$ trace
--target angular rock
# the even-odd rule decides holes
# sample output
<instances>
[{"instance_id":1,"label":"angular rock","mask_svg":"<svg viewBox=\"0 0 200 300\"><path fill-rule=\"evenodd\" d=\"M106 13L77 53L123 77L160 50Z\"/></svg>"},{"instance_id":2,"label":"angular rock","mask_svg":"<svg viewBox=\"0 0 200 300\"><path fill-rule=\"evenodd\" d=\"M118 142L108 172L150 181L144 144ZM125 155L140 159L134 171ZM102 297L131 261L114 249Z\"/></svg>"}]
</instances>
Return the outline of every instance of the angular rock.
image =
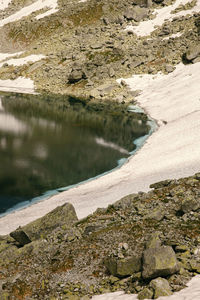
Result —
<instances>
[{"instance_id":1,"label":"angular rock","mask_svg":"<svg viewBox=\"0 0 200 300\"><path fill-rule=\"evenodd\" d=\"M96 43L94 44L93 44L90 46L92 50L93 49L101 49L102 48L102 44L100 43Z\"/></svg>"},{"instance_id":2,"label":"angular rock","mask_svg":"<svg viewBox=\"0 0 200 300\"><path fill-rule=\"evenodd\" d=\"M136 60L130 63L130 68L134 68L141 65L142 63L143 65L143 61L139 59L137 60Z\"/></svg>"},{"instance_id":3,"label":"angular rock","mask_svg":"<svg viewBox=\"0 0 200 300\"><path fill-rule=\"evenodd\" d=\"M164 218L165 214L165 213L162 208L157 208L153 210L151 211L153 212L151 212L145 216L145 219L148 219L153 220L160 221Z\"/></svg>"},{"instance_id":4,"label":"angular rock","mask_svg":"<svg viewBox=\"0 0 200 300\"><path fill-rule=\"evenodd\" d=\"M133 0L132 3L134 5L139 5L141 7L151 7L152 5L152 0Z\"/></svg>"},{"instance_id":5,"label":"angular rock","mask_svg":"<svg viewBox=\"0 0 200 300\"><path fill-rule=\"evenodd\" d=\"M166 65L165 68L166 72L169 73L173 72L174 71L174 67L171 65Z\"/></svg>"},{"instance_id":6,"label":"angular rock","mask_svg":"<svg viewBox=\"0 0 200 300\"><path fill-rule=\"evenodd\" d=\"M200 56L200 45L195 45L197 46L190 47L190 48L186 53L185 55L187 60L190 61L191 61Z\"/></svg>"},{"instance_id":7,"label":"angular rock","mask_svg":"<svg viewBox=\"0 0 200 300\"><path fill-rule=\"evenodd\" d=\"M175 253L172 248L173 247L167 246L161 246L161 247L146 249L143 253L143 268L142 275L144 279L151 279L155 278L159 276L167 276L175 273L179 270L178 265L178 264Z\"/></svg>"},{"instance_id":8,"label":"angular rock","mask_svg":"<svg viewBox=\"0 0 200 300\"><path fill-rule=\"evenodd\" d=\"M191 261L190 262L191 270L196 272L199 273L200 273L200 262L194 261L195 260Z\"/></svg>"},{"instance_id":9,"label":"angular rock","mask_svg":"<svg viewBox=\"0 0 200 300\"><path fill-rule=\"evenodd\" d=\"M152 7L152 3L153 5L152 0L147 0L146 7L148 8Z\"/></svg>"},{"instance_id":10,"label":"angular rock","mask_svg":"<svg viewBox=\"0 0 200 300\"><path fill-rule=\"evenodd\" d=\"M92 91L91 89L90 96L92 98L99 98L100 97L100 93L97 89L93 89Z\"/></svg>"},{"instance_id":11,"label":"angular rock","mask_svg":"<svg viewBox=\"0 0 200 300\"><path fill-rule=\"evenodd\" d=\"M122 259L114 258L110 257L105 260L105 265L111 275L119 277L124 277L129 276L140 271L141 269L141 257L135 256L130 256L132 257L127 257Z\"/></svg>"},{"instance_id":12,"label":"angular rock","mask_svg":"<svg viewBox=\"0 0 200 300\"><path fill-rule=\"evenodd\" d=\"M115 76L115 72L113 68L111 67L108 72L109 76L111 77Z\"/></svg>"},{"instance_id":13,"label":"angular rock","mask_svg":"<svg viewBox=\"0 0 200 300\"><path fill-rule=\"evenodd\" d=\"M196 57L195 60L194 58L192 62L193 64L196 63L200 62L200 56Z\"/></svg>"},{"instance_id":14,"label":"angular rock","mask_svg":"<svg viewBox=\"0 0 200 300\"><path fill-rule=\"evenodd\" d=\"M28 236L32 241L40 238L44 238L55 229L60 226L65 225L69 227L71 227L72 224L78 220L75 210L72 204L68 203L65 204L56 208L44 216L22 227L22 229Z\"/></svg>"},{"instance_id":15,"label":"angular rock","mask_svg":"<svg viewBox=\"0 0 200 300\"><path fill-rule=\"evenodd\" d=\"M157 278L151 281L149 286L154 290L154 299L158 299L156 298L163 296L168 296L172 295L172 292L169 284L167 280L163 278L159 277L160 278Z\"/></svg>"},{"instance_id":16,"label":"angular rock","mask_svg":"<svg viewBox=\"0 0 200 300\"><path fill-rule=\"evenodd\" d=\"M104 84L100 86L99 85L97 89L99 92L103 92L105 94L109 94L118 87L118 84L113 84L113 83L111 84L107 83L109 84Z\"/></svg>"},{"instance_id":17,"label":"angular rock","mask_svg":"<svg viewBox=\"0 0 200 300\"><path fill-rule=\"evenodd\" d=\"M151 299L153 298L153 294L154 294L152 290L148 288L144 288L141 292L138 293L138 299L140 300L147 299Z\"/></svg>"},{"instance_id":18,"label":"angular rock","mask_svg":"<svg viewBox=\"0 0 200 300\"><path fill-rule=\"evenodd\" d=\"M31 243L31 239L28 236L23 230L20 226L19 228L14 231L10 233L10 235L14 240L18 242L20 246L23 246L29 243Z\"/></svg>"},{"instance_id":19,"label":"angular rock","mask_svg":"<svg viewBox=\"0 0 200 300\"><path fill-rule=\"evenodd\" d=\"M148 9L139 7L139 6L134 7L136 8L130 8L125 11L124 16L127 20L133 20L137 22L139 22L143 19L148 16Z\"/></svg>"},{"instance_id":20,"label":"angular rock","mask_svg":"<svg viewBox=\"0 0 200 300\"><path fill-rule=\"evenodd\" d=\"M148 242L147 240L145 247L146 245L146 249L155 248L157 248L161 246L161 242L159 237L159 233L157 232L154 233L149 237Z\"/></svg>"},{"instance_id":21,"label":"angular rock","mask_svg":"<svg viewBox=\"0 0 200 300\"><path fill-rule=\"evenodd\" d=\"M185 213L187 213L191 211L196 211L200 206L200 200L199 202L196 198L195 200L194 197L189 195L190 196L186 196L184 200L182 201L181 210Z\"/></svg>"},{"instance_id":22,"label":"angular rock","mask_svg":"<svg viewBox=\"0 0 200 300\"><path fill-rule=\"evenodd\" d=\"M69 75L68 79L69 83L75 83L79 81L84 78L86 78L85 73L81 70L73 70Z\"/></svg>"}]
</instances>

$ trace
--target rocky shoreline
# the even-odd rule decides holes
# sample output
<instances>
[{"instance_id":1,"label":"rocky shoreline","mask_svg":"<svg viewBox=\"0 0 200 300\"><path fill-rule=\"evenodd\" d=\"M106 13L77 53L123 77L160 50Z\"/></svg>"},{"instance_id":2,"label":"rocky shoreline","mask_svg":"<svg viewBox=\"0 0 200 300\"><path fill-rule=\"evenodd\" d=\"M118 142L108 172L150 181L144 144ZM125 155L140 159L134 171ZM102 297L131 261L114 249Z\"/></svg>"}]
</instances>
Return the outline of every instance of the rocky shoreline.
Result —
<instances>
[{"instance_id":1,"label":"rocky shoreline","mask_svg":"<svg viewBox=\"0 0 200 300\"><path fill-rule=\"evenodd\" d=\"M198 172L195 176L174 180L168 180L151 185L152 190L147 193L141 192L127 196L106 208L99 208L96 212L84 219L78 220L73 206L67 203L57 208L45 216L29 224L14 231L8 236L1 236L0 241L1 295L13 299L88 299L97 294L122 290L128 293L138 293L138 299L155 299L161 296L169 295L183 288L189 279L200 272L200 264L199 215L200 207L199 200L200 176Z\"/></svg>"}]
</instances>

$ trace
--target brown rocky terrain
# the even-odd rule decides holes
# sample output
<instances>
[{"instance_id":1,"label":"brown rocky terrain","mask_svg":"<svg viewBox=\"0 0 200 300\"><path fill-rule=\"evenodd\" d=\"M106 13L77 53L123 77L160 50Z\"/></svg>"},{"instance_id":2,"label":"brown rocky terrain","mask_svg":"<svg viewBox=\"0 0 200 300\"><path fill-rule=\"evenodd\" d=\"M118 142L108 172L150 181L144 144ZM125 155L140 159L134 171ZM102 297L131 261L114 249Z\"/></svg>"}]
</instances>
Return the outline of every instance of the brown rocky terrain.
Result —
<instances>
[{"instance_id":1,"label":"brown rocky terrain","mask_svg":"<svg viewBox=\"0 0 200 300\"><path fill-rule=\"evenodd\" d=\"M128 293L138 293L138 298L142 300L146 297L150 299L168 295L183 288L188 280L196 274L200 273L200 236L199 225L200 219L199 215L200 209L199 195L200 187L200 174L177 180L168 180L154 184L149 192L129 195L104 209L99 208L95 213L82 220L78 220L73 206L67 203L41 218L13 232L8 236L0 236L0 294L7 299L88 299L93 295L111 291L124 290Z\"/></svg>"}]
</instances>

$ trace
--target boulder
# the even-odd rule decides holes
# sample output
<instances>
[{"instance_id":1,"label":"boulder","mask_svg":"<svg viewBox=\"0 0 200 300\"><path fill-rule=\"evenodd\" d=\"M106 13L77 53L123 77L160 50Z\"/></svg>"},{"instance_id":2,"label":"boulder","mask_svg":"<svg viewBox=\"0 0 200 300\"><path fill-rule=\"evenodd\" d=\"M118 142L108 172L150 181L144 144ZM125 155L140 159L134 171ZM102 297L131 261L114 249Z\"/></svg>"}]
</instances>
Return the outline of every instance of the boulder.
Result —
<instances>
[{"instance_id":1,"label":"boulder","mask_svg":"<svg viewBox=\"0 0 200 300\"><path fill-rule=\"evenodd\" d=\"M124 13L124 17L129 21L133 20L137 22L139 22L143 19L148 16L148 9L146 8L142 8L138 6L134 7L136 8L131 8L127 9Z\"/></svg>"},{"instance_id":2,"label":"boulder","mask_svg":"<svg viewBox=\"0 0 200 300\"><path fill-rule=\"evenodd\" d=\"M81 80L82 79L86 78L85 73L81 70L71 70L73 71L69 74L68 81L70 83L75 83Z\"/></svg>"},{"instance_id":3,"label":"boulder","mask_svg":"<svg viewBox=\"0 0 200 300\"><path fill-rule=\"evenodd\" d=\"M151 299L153 298L153 294L154 294L152 290L153 289L145 288L140 292L138 294L138 299L140 300L147 299Z\"/></svg>"},{"instance_id":4,"label":"boulder","mask_svg":"<svg viewBox=\"0 0 200 300\"><path fill-rule=\"evenodd\" d=\"M181 210L185 213L187 213L191 211L196 211L200 206L200 201L199 201L192 196L193 195L187 195L189 196L185 195L187 196L183 199L181 206Z\"/></svg>"},{"instance_id":5,"label":"boulder","mask_svg":"<svg viewBox=\"0 0 200 300\"><path fill-rule=\"evenodd\" d=\"M196 57L192 62L192 63L196 63L200 62L200 56Z\"/></svg>"},{"instance_id":6,"label":"boulder","mask_svg":"<svg viewBox=\"0 0 200 300\"><path fill-rule=\"evenodd\" d=\"M153 220L160 221L164 218L165 214L164 210L161 208L156 208L154 209L149 213L145 216L145 219L149 220Z\"/></svg>"},{"instance_id":7,"label":"boulder","mask_svg":"<svg viewBox=\"0 0 200 300\"><path fill-rule=\"evenodd\" d=\"M198 57L200 56L200 45L195 45L197 46L191 46L187 52L186 51L185 56L188 61L192 61Z\"/></svg>"},{"instance_id":8,"label":"boulder","mask_svg":"<svg viewBox=\"0 0 200 300\"><path fill-rule=\"evenodd\" d=\"M111 66L108 71L108 73L110 77L114 77L115 76L115 72L113 68Z\"/></svg>"},{"instance_id":9,"label":"boulder","mask_svg":"<svg viewBox=\"0 0 200 300\"><path fill-rule=\"evenodd\" d=\"M29 243L31 243L31 239L28 236L23 230L20 226L19 228L14 231L10 233L10 235L14 240L18 242L19 246L23 246Z\"/></svg>"},{"instance_id":10,"label":"boulder","mask_svg":"<svg viewBox=\"0 0 200 300\"><path fill-rule=\"evenodd\" d=\"M169 64L165 66L165 69L167 73L169 73L173 72L175 68L171 65L169 65Z\"/></svg>"},{"instance_id":11,"label":"boulder","mask_svg":"<svg viewBox=\"0 0 200 300\"><path fill-rule=\"evenodd\" d=\"M133 0L132 3L134 5L139 5L141 7L151 7L152 5L152 0Z\"/></svg>"},{"instance_id":12,"label":"boulder","mask_svg":"<svg viewBox=\"0 0 200 300\"><path fill-rule=\"evenodd\" d=\"M116 83L107 83L102 85L101 85L97 87L97 89L98 91L103 93L105 94L109 94L113 92L117 87L118 89L118 84Z\"/></svg>"},{"instance_id":13,"label":"boulder","mask_svg":"<svg viewBox=\"0 0 200 300\"><path fill-rule=\"evenodd\" d=\"M92 49L100 49L104 46L102 44L97 42L97 43L92 44L90 47Z\"/></svg>"},{"instance_id":14,"label":"boulder","mask_svg":"<svg viewBox=\"0 0 200 300\"><path fill-rule=\"evenodd\" d=\"M159 233L158 232L154 232L156 233L151 234L148 240L147 241L145 247L146 245L146 249L155 248L157 248L161 246L161 242L159 237Z\"/></svg>"},{"instance_id":15,"label":"boulder","mask_svg":"<svg viewBox=\"0 0 200 300\"><path fill-rule=\"evenodd\" d=\"M169 284L167 280L163 278L159 277L160 278L157 278L151 281L149 286L154 290L154 299L158 299L156 298L163 296L168 296L172 295L172 292Z\"/></svg>"},{"instance_id":16,"label":"boulder","mask_svg":"<svg viewBox=\"0 0 200 300\"><path fill-rule=\"evenodd\" d=\"M195 24L197 28L198 35L200 35L200 17L199 17L195 20Z\"/></svg>"},{"instance_id":17,"label":"boulder","mask_svg":"<svg viewBox=\"0 0 200 300\"><path fill-rule=\"evenodd\" d=\"M196 272L199 273L200 273L200 262L193 260L190 261L191 270Z\"/></svg>"},{"instance_id":18,"label":"boulder","mask_svg":"<svg viewBox=\"0 0 200 300\"><path fill-rule=\"evenodd\" d=\"M22 229L25 233L32 241L40 238L44 238L54 230L58 227L65 225L67 226L65 227L71 227L74 222L78 221L78 219L74 208L72 204L68 203L65 204L56 208L44 216L22 227Z\"/></svg>"},{"instance_id":19,"label":"boulder","mask_svg":"<svg viewBox=\"0 0 200 300\"><path fill-rule=\"evenodd\" d=\"M151 279L155 278L159 276L167 276L175 273L179 270L178 265L178 264L175 253L172 248L173 247L167 246L160 246L162 247L152 248L146 249L143 253L143 266L142 277L145 279Z\"/></svg>"},{"instance_id":20,"label":"boulder","mask_svg":"<svg viewBox=\"0 0 200 300\"><path fill-rule=\"evenodd\" d=\"M105 262L104 262L107 269L111 275L119 277L124 277L129 276L140 271L141 269L141 257L135 256L130 256L132 257L128 257L121 259L120 259L114 257L110 257L105 260Z\"/></svg>"}]
</instances>

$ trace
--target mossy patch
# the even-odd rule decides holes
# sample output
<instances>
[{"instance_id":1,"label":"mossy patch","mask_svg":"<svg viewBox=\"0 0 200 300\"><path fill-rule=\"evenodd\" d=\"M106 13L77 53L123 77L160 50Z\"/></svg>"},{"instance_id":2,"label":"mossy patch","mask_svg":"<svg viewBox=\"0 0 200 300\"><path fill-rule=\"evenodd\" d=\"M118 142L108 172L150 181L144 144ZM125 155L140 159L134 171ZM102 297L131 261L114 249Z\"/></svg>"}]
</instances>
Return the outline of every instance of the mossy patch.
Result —
<instances>
[{"instance_id":1,"label":"mossy patch","mask_svg":"<svg viewBox=\"0 0 200 300\"><path fill-rule=\"evenodd\" d=\"M107 50L99 52L91 52L86 54L87 59L95 64L95 62L100 62L105 61L106 63L107 64L115 62L121 60L123 57L123 53L119 51L116 49L112 50Z\"/></svg>"},{"instance_id":2,"label":"mossy patch","mask_svg":"<svg viewBox=\"0 0 200 300\"><path fill-rule=\"evenodd\" d=\"M102 8L102 4L97 4L99 5L89 6L88 6L84 8L79 12L75 12L74 14L70 15L69 16L69 20L73 22L73 25L77 27L77 26L90 25L95 23L100 20L103 14Z\"/></svg>"}]
</instances>

